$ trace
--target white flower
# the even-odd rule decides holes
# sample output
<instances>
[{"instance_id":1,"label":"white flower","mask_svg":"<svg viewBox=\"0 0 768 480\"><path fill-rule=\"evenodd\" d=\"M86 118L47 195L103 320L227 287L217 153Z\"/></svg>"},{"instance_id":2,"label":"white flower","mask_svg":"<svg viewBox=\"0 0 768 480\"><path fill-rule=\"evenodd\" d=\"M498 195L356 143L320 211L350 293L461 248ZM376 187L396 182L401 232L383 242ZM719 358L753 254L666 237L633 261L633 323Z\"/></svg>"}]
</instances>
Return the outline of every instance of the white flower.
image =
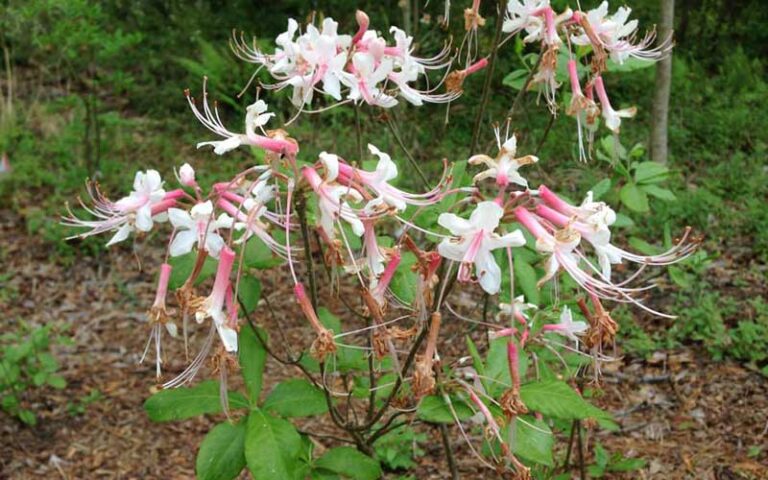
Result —
<instances>
[{"instance_id":1,"label":"white flower","mask_svg":"<svg viewBox=\"0 0 768 480\"><path fill-rule=\"evenodd\" d=\"M528 318L525 312L529 310L534 310L538 309L537 305L530 303L526 303L524 296L521 295L515 298L512 304L504 303L499 303L499 312L496 319L506 318L510 318L514 315L519 321L522 317L521 323L525 323Z\"/></svg>"},{"instance_id":2,"label":"white flower","mask_svg":"<svg viewBox=\"0 0 768 480\"><path fill-rule=\"evenodd\" d=\"M582 321L573 321L572 313L569 307L565 306L560 316L560 322L557 324L543 326L543 331L548 331L562 335L578 343L578 339L577 335L582 335L587 331L588 325Z\"/></svg>"},{"instance_id":3,"label":"white flower","mask_svg":"<svg viewBox=\"0 0 768 480\"><path fill-rule=\"evenodd\" d=\"M333 183L338 174L338 156L323 152L320 157L326 168L326 180L322 179L313 167L303 167L302 174L318 196L318 203L320 210L320 226L330 239L335 239L335 222L340 219L348 223L356 236L363 236L365 229L363 222L353 208L348 204L348 200L359 202L363 200L362 195L354 188Z\"/></svg>"},{"instance_id":4,"label":"white flower","mask_svg":"<svg viewBox=\"0 0 768 480\"><path fill-rule=\"evenodd\" d=\"M347 97L355 101L362 100L369 104L389 108L398 104L397 99L383 92L379 84L384 81L393 70L393 61L389 58L384 58L378 63L371 52L358 52L353 55L352 62L352 73L343 72L342 82L349 87L350 91Z\"/></svg>"},{"instance_id":5,"label":"white flower","mask_svg":"<svg viewBox=\"0 0 768 480\"><path fill-rule=\"evenodd\" d=\"M527 180L518 173L519 167L533 163L538 162L537 156L527 155L519 158L515 158L516 152L516 138L514 134L502 144L500 141L498 128L496 131L499 148L499 155L494 159L486 155L481 154L472 156L468 161L472 165L484 164L489 168L473 177L475 184L487 178L494 178L499 186L505 186L510 183L514 183L527 188L528 184Z\"/></svg>"},{"instance_id":6,"label":"white flower","mask_svg":"<svg viewBox=\"0 0 768 480\"><path fill-rule=\"evenodd\" d=\"M630 57L646 60L658 60L671 50L671 37L666 39L654 46L656 36L654 31L646 34L644 38L636 44L632 44L638 24L637 20L628 21L631 9L627 7L619 7L613 15L608 16L608 2L604 1L595 9L589 10L586 15L586 20L595 35L591 38L585 33L572 36L572 42L577 45L588 45L592 43L593 39L599 42L602 47L610 53L611 59L620 64Z\"/></svg>"},{"instance_id":7,"label":"white flower","mask_svg":"<svg viewBox=\"0 0 768 480\"><path fill-rule=\"evenodd\" d=\"M168 211L170 222L178 230L170 246L170 256L179 256L190 252L195 244L204 244L204 248L212 257L217 258L224 245L224 241L217 231L222 228L231 228L233 224L233 219L223 212L215 221L212 217L213 211L213 205L211 201L196 204L189 213L180 209L172 208Z\"/></svg>"},{"instance_id":8,"label":"white flower","mask_svg":"<svg viewBox=\"0 0 768 480\"><path fill-rule=\"evenodd\" d=\"M507 5L507 15L502 26L502 30L507 33L516 33L524 29L528 35L522 40L526 43L537 41L542 39L545 27L543 19L540 12L545 8L549 8L549 0L510 0Z\"/></svg>"},{"instance_id":9,"label":"white flower","mask_svg":"<svg viewBox=\"0 0 768 480\"><path fill-rule=\"evenodd\" d=\"M489 294L497 294L501 284L501 271L493 256L492 251L499 248L522 246L526 242L520 230L501 236L495 233L503 214L503 208L493 202L487 201L478 204L476 208L467 220L450 213L444 213L439 216L438 223L458 238L443 240L438 246L438 251L443 257L462 263L459 272L459 281L469 281L471 277L470 266L474 264L477 278L482 288Z\"/></svg>"}]
</instances>

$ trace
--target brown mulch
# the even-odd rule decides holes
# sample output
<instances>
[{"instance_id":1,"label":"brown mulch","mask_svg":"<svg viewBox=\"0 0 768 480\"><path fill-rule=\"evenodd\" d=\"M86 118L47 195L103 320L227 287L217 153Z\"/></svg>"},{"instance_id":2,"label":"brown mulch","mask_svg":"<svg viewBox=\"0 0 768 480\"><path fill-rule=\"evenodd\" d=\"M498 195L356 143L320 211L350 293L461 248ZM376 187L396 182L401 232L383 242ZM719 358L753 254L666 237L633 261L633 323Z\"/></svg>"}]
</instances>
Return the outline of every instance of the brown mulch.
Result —
<instances>
[{"instance_id":1,"label":"brown mulch","mask_svg":"<svg viewBox=\"0 0 768 480\"><path fill-rule=\"evenodd\" d=\"M2 271L15 273L0 298L4 332L23 322L32 325L71 324L75 345L55 349L69 386L61 391L50 389L31 395L26 402L39 413L39 426L30 428L0 412L0 478L91 478L162 479L193 478L196 449L202 437L219 418L209 417L155 425L146 418L142 405L155 386L153 358L139 366L147 335L144 313L153 296L153 273L140 273L130 247L119 249L98 261L84 256L68 268L53 261L53 249L23 231L19 217L0 211L0 259ZM604 478L691 479L768 479L768 380L733 362L713 362L693 349L658 353L646 360L627 358L606 368L599 405L613 413L621 427L620 432L588 431L587 438L591 443L596 437L608 451L648 460L644 470L620 477L608 473ZM447 471L436 431L424 427L429 439L422 447L426 453L415 473L416 478L447 478ZM455 428L451 430L462 478L494 478L495 473L482 469L461 444ZM72 415L65 406L95 389L101 392L104 398L86 407L85 415ZM278 320L291 341L300 342L306 327L296 314ZM169 342L167 371L172 374L184 368L183 346ZM270 281L265 289L277 303L290 301L288 282ZM272 381L294 374L291 370L271 362L267 375ZM150 248L140 254L145 265L154 265L161 258ZM313 427L336 435L331 426L320 424ZM451 322L445 322L445 335L451 335ZM754 447L763 448L755 457Z\"/></svg>"}]
</instances>

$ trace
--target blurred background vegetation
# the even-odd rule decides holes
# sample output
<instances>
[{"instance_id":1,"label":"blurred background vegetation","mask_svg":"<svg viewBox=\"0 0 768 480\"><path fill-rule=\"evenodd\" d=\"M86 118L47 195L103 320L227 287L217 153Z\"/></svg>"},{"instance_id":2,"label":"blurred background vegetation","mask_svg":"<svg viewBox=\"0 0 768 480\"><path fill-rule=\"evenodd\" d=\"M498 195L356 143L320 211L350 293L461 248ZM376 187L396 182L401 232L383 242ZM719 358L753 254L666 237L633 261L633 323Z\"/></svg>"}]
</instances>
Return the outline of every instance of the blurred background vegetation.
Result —
<instances>
[{"instance_id":1,"label":"blurred background vegetation","mask_svg":"<svg viewBox=\"0 0 768 480\"><path fill-rule=\"evenodd\" d=\"M438 23L444 2L433 0L413 19L394 1L312 0L271 2L204 0L185 2L174 0L1 0L0 5L0 45L2 52L0 155L6 155L11 170L0 174L0 202L30 234L44 237L59 262L72 263L76 258L101 252L103 239L73 243L60 240L69 233L57 223L66 203L82 193L85 178L94 176L114 197L126 193L136 169L155 168L167 176L182 163L191 162L204 180L255 160L246 150L223 158L194 148L195 143L212 137L191 116L182 90L189 87L199 97L203 74L210 78L211 96L219 100L226 124L239 131L245 106L254 101L255 87L238 97L254 70L235 58L227 48L232 29L259 37L259 45L272 49L272 39L285 29L287 16L307 22L313 13L338 19L342 31L353 32L355 8L365 9L380 30L409 23L424 55L438 51L447 37L462 38L464 2L452 1L453 23L447 32ZM624 350L637 355L691 343L702 346L716 359L732 357L768 374L768 270L768 165L768 88L765 72L768 44L768 5L762 0L677 0L672 95L670 106L670 169L661 186L674 193L644 195L648 207L621 205L625 226L618 235L635 248L648 251L658 248L688 224L705 237L702 251L684 265L672 269L667 281L675 284L672 295L655 300L680 316L675 322L633 317L629 312L620 312ZM576 200L606 177L600 188L602 196L618 207L626 174L614 166L645 161L654 84L654 67L605 75L616 106L638 105L639 116L623 123L620 145L611 137L596 139L597 156L586 165L576 160L576 122L561 113L552 122L545 106L537 103L535 92L526 95L511 121L523 153L537 152L542 161L529 175L535 185L544 181ZM442 157L452 161L466 160L483 79L480 74L467 80L463 97L450 106L450 123L446 126L446 106L398 107L395 112L404 140L427 171L438 174ZM302 116L289 130L301 142L303 159L310 162L320 150L334 151L348 158L357 158L353 109L340 107L320 116ZM491 122L503 122L518 92L520 71L530 67L529 47L513 42L501 51L481 144L493 151ZM378 111L361 108L364 139L404 160ZM626 0L643 27L658 22L659 0ZM483 2L482 12L489 24L480 33L480 53L489 52L495 18L493 2ZM294 114L285 93L268 92L265 99L284 121ZM581 1L582 9L595 7L598 1ZM567 2L552 0L559 7Z\"/></svg>"}]
</instances>

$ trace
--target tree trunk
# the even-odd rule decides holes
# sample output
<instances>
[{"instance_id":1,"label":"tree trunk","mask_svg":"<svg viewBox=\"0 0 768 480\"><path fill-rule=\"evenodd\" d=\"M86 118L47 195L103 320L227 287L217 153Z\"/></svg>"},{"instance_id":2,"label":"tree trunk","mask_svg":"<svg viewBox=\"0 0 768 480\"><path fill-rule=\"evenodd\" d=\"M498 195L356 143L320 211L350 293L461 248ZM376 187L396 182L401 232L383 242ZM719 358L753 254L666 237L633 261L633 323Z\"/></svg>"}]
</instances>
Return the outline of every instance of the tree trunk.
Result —
<instances>
[{"instance_id":1,"label":"tree trunk","mask_svg":"<svg viewBox=\"0 0 768 480\"><path fill-rule=\"evenodd\" d=\"M650 145L651 160L661 163L666 164L668 160L668 122L669 104L672 76L672 63L671 52L666 57L658 62L656 68L655 91L652 109L652 127ZM660 22L658 26L658 42L663 42L672 34L674 15L674 0L660 0L661 14Z\"/></svg>"}]
</instances>

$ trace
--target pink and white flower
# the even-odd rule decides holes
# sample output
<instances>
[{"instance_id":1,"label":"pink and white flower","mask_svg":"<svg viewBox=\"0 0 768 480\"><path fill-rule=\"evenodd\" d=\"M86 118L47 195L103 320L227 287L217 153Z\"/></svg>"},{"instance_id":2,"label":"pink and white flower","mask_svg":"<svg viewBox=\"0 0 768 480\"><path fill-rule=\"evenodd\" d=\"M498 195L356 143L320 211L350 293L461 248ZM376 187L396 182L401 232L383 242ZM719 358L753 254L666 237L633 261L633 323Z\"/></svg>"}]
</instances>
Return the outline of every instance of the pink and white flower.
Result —
<instances>
[{"instance_id":1,"label":"pink and white flower","mask_svg":"<svg viewBox=\"0 0 768 480\"><path fill-rule=\"evenodd\" d=\"M550 324L542 326L542 331L556 333L564 336L578 343L578 336L582 335L587 331L588 327L587 323L583 321L574 321L572 313L569 307L565 306L560 316L560 320L558 324Z\"/></svg>"},{"instance_id":2,"label":"pink and white flower","mask_svg":"<svg viewBox=\"0 0 768 480\"><path fill-rule=\"evenodd\" d=\"M389 184L398 176L398 170L396 165L388 154L380 151L375 145L369 144L368 148L371 153L379 158L376 168L373 172L355 168L339 160L337 156L321 152L321 159L325 159L324 166L329 167L328 163L333 162L331 168L338 169L338 174L333 176L343 185L365 187L378 196L369 201L363 210L372 215L392 208L397 212L403 212L408 205L421 206L433 205L441 200L447 177L444 175L437 187L428 192L421 194L414 194L403 191Z\"/></svg>"},{"instance_id":3,"label":"pink and white flower","mask_svg":"<svg viewBox=\"0 0 768 480\"><path fill-rule=\"evenodd\" d=\"M520 175L518 171L522 166L538 162L538 157L531 155L515 158L517 146L515 134L501 143L499 128L495 130L499 153L495 159L483 154L475 155L469 158L468 162L473 165L484 164L488 167L488 169L474 176L473 182L477 183L487 178L494 178L499 186L503 188L512 183L528 188L528 181Z\"/></svg>"},{"instance_id":4,"label":"pink and white flower","mask_svg":"<svg viewBox=\"0 0 768 480\"><path fill-rule=\"evenodd\" d=\"M238 348L237 325L232 325L227 314L224 309L227 293L231 286L229 277L232 271L235 256L235 252L225 245L221 252L214 283L213 290L209 296L205 298L201 307L195 314L196 319L198 323L202 323L206 318L211 318L218 332L222 342L227 352L236 352Z\"/></svg>"},{"instance_id":5,"label":"pink and white flower","mask_svg":"<svg viewBox=\"0 0 768 480\"><path fill-rule=\"evenodd\" d=\"M606 93L603 81L601 76L596 76L594 79L594 87L601 104L602 114L604 120L607 128L613 132L619 134L621 123L621 118L630 118L634 117L637 111L636 107L632 107L619 110L614 110Z\"/></svg>"},{"instance_id":6,"label":"pink and white flower","mask_svg":"<svg viewBox=\"0 0 768 480\"><path fill-rule=\"evenodd\" d=\"M81 206L90 214L94 216L97 220L83 220L79 218L70 210L70 216L63 219L63 224L68 226L90 228L89 232L71 237L86 237L110 231L115 231L113 237L108 241L107 246L123 241L134 231L149 232L153 227L155 221L165 221L165 212L176 203L176 199L183 195L183 191L179 190L167 192L163 189L163 182L158 172L154 170L147 170L146 172L138 171L134 177L133 190L129 195L115 202L108 200L101 192L95 184L88 185L93 207L88 207L81 201Z\"/></svg>"},{"instance_id":7,"label":"pink and white flower","mask_svg":"<svg viewBox=\"0 0 768 480\"><path fill-rule=\"evenodd\" d=\"M497 294L501 285L501 271L493 256L492 251L499 248L515 247L525 245L525 240L521 231L517 230L502 236L495 232L503 215L503 208L494 202L486 201L478 204L468 220L451 213L442 213L438 218L438 224L449 230L456 237L443 240L438 246L438 252L445 258L460 262L458 280L465 282L471 281L471 269L474 264L476 276L482 288L489 294Z\"/></svg>"},{"instance_id":8,"label":"pink and white flower","mask_svg":"<svg viewBox=\"0 0 768 480\"><path fill-rule=\"evenodd\" d=\"M314 168L306 166L302 168L302 175L318 196L318 202L320 210L320 226L329 239L335 239L335 225L337 221L343 220L350 225L354 234L361 237L365 230L363 223L356 210L349 205L348 201L361 202L364 198L356 189L334 183L338 175L338 159L335 155L323 153L320 158L326 165L326 177L324 181Z\"/></svg>"},{"instance_id":9,"label":"pink and white flower","mask_svg":"<svg viewBox=\"0 0 768 480\"><path fill-rule=\"evenodd\" d=\"M621 64L629 58L632 57L644 60L658 60L668 53L672 47L671 37L666 39L658 45L653 46L656 38L655 31L648 32L638 44L633 44L638 24L637 20L628 21L631 11L630 7L619 7L613 15L608 15L608 2L604 1L598 7L587 12L585 18L594 34L591 38L586 32L572 36L571 41L577 45L589 45L595 40L599 42L601 47L610 53L611 58L617 63Z\"/></svg>"},{"instance_id":10,"label":"pink and white flower","mask_svg":"<svg viewBox=\"0 0 768 480\"><path fill-rule=\"evenodd\" d=\"M256 133L257 128L261 129L275 113L268 113L266 103L260 100L247 107L245 122L245 134L235 133L227 129L222 123L216 104L212 109L209 105L206 88L207 79L203 85L203 111L199 110L193 97L186 91L187 100L196 118L207 128L226 140L201 142L197 144L197 148L204 146L213 146L215 154L222 155L243 145L254 146L279 154L295 155L299 149L296 144L286 140L276 138L272 138Z\"/></svg>"},{"instance_id":11,"label":"pink and white flower","mask_svg":"<svg viewBox=\"0 0 768 480\"><path fill-rule=\"evenodd\" d=\"M213 204L210 200L195 205L190 212L175 208L169 209L168 214L171 224L178 230L169 248L170 256L179 256L190 252L195 244L207 251L213 258L218 258L219 253L225 244L223 238L219 235L218 230L226 228L232 228L234 220L225 213L221 213L218 218L213 219Z\"/></svg>"}]
</instances>

